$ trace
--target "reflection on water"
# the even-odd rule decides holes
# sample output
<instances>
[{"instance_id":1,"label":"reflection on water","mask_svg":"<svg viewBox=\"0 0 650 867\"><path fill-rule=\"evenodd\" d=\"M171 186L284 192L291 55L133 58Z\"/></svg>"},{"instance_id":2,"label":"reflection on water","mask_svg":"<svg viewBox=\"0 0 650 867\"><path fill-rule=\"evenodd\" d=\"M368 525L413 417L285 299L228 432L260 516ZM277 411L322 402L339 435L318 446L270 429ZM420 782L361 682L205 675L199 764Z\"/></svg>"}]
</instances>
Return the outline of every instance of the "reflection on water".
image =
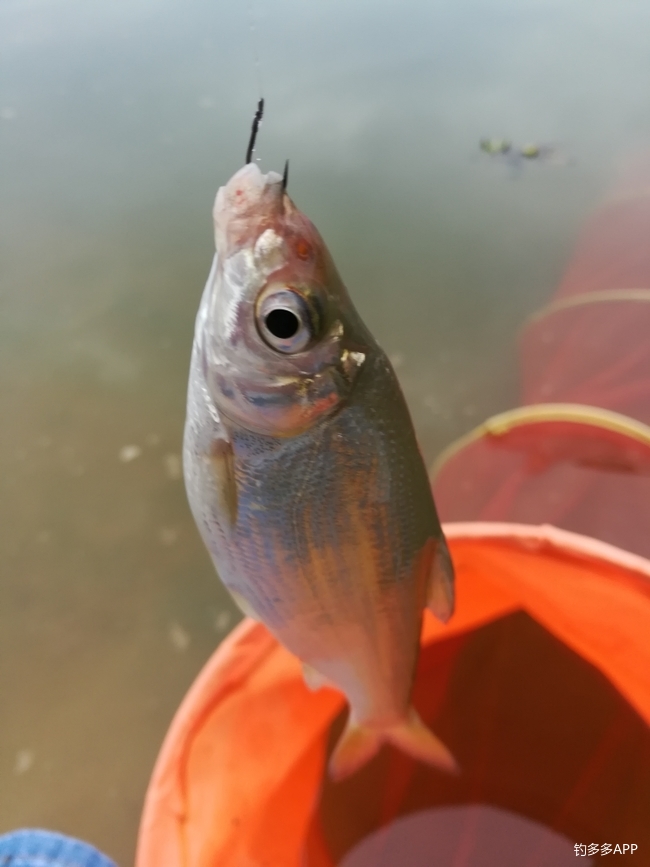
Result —
<instances>
[{"instance_id":1,"label":"reflection on water","mask_svg":"<svg viewBox=\"0 0 650 867\"><path fill-rule=\"evenodd\" d=\"M144 786L171 714L201 664L237 618L197 538L181 487L179 457L192 323L212 254L210 211L216 187L241 165L257 89L253 43L244 4L142 0L121 4L75 0L6 0L0 9L0 267L0 465L0 831L22 824L46 825L89 838L125 864L130 864ZM257 1L253 8L267 112L257 151L266 170L291 159L291 193L319 227L366 321L395 361L427 459L480 420L515 403L514 336L524 317L544 302L559 278L580 224L609 182L617 153L650 140L650 115L646 94L648 6L631 0L623 8L598 0L560 0L308 4ZM573 158L568 166L526 164L515 174L478 150L481 137L560 144Z\"/></svg>"}]
</instances>

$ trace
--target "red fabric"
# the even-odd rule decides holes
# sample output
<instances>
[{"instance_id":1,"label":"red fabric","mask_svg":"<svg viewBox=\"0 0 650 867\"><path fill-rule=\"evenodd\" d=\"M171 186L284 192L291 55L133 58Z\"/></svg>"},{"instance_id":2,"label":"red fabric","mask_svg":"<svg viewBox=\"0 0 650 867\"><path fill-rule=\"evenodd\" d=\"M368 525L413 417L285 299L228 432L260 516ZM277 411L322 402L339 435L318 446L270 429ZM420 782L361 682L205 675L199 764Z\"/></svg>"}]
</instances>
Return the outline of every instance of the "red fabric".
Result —
<instances>
[{"instance_id":1,"label":"red fabric","mask_svg":"<svg viewBox=\"0 0 650 867\"><path fill-rule=\"evenodd\" d=\"M577 242L574 253L557 290L556 299L602 290L649 287L650 269L650 155L644 151L627 158L611 191L601 206L586 223Z\"/></svg>"},{"instance_id":2,"label":"red fabric","mask_svg":"<svg viewBox=\"0 0 650 867\"><path fill-rule=\"evenodd\" d=\"M533 524L547 523L596 538L646 557L650 557L650 480L646 477L597 470L561 462L537 474L531 473L526 454L499 448L486 439L482 439L458 453L443 467L436 481L438 507L446 520L457 521L478 518L484 521L503 521L514 517L519 522Z\"/></svg>"},{"instance_id":3,"label":"red fabric","mask_svg":"<svg viewBox=\"0 0 650 867\"><path fill-rule=\"evenodd\" d=\"M578 241L573 258L557 290L556 299L602 290L647 287L650 270L650 248L648 233L650 222L650 189L646 187L628 188L629 179L617 194L615 190L611 203L607 202L586 224Z\"/></svg>"},{"instance_id":4,"label":"red fabric","mask_svg":"<svg viewBox=\"0 0 650 867\"><path fill-rule=\"evenodd\" d=\"M615 411L650 425L650 288L647 300L595 301L589 304L557 309L535 320L525 328L520 341L521 397L523 405L555 402L578 403ZM650 250L650 222L648 228L648 246ZM646 281L650 287L650 273Z\"/></svg>"},{"instance_id":5,"label":"red fabric","mask_svg":"<svg viewBox=\"0 0 650 867\"><path fill-rule=\"evenodd\" d=\"M594 407L594 421L565 426L532 420L525 429L494 435L489 421L462 446L452 450L436 469L433 481L436 500L443 520L480 520L549 523L603 540L650 557L650 475L646 453L650 439L650 167L647 161L638 162L628 170L612 195L587 224L552 303L529 322L520 337L521 405L534 411L547 403ZM597 417L600 410L624 415L615 435Z\"/></svg>"}]
</instances>

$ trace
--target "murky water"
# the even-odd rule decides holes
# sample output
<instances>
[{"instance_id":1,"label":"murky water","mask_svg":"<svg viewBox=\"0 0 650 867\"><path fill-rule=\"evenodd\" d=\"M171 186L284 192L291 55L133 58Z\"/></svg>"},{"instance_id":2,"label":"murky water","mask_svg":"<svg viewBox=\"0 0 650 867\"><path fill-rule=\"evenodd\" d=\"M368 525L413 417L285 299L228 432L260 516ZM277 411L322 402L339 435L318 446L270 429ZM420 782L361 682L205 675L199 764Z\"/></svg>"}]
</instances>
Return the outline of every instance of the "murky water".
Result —
<instances>
[{"instance_id":1,"label":"murky water","mask_svg":"<svg viewBox=\"0 0 650 867\"><path fill-rule=\"evenodd\" d=\"M600 0L492 0L326 3L255 0L250 11L245 3L167 0L86 3L81 0L6 0L0 9L0 832L19 825L44 825L86 837L127 866L131 861L144 788L171 714L202 664L238 616L214 576L186 507L179 464L187 370L193 319L212 256L211 204L217 187L241 165L259 87L254 59L257 52L267 110L257 153L265 170L291 160L290 192L322 232L363 316L395 361L427 459L486 416L517 404L514 340L523 318L544 303L562 272L580 225L605 190L621 155L650 142L647 37L650 7L640 0L614 4ZM513 166L478 151L483 135L558 145L562 160Z\"/></svg>"}]
</instances>

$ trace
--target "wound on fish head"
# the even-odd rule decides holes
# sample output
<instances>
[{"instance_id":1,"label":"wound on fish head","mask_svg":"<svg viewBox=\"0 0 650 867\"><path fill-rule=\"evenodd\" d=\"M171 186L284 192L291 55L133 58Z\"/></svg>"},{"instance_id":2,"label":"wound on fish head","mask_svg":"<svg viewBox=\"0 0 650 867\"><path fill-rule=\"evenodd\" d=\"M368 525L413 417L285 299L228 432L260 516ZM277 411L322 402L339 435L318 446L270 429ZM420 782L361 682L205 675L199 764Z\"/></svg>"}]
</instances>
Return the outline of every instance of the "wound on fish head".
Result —
<instances>
[{"instance_id":1,"label":"wound on fish head","mask_svg":"<svg viewBox=\"0 0 650 867\"><path fill-rule=\"evenodd\" d=\"M375 345L356 312L318 231L286 194L286 167L284 177L272 171L264 175L255 163L246 164L218 191L213 210L217 259L209 288L209 302L202 340L207 387L218 409L229 419L253 431L286 437L300 433L334 410L348 395L368 351Z\"/></svg>"}]
</instances>

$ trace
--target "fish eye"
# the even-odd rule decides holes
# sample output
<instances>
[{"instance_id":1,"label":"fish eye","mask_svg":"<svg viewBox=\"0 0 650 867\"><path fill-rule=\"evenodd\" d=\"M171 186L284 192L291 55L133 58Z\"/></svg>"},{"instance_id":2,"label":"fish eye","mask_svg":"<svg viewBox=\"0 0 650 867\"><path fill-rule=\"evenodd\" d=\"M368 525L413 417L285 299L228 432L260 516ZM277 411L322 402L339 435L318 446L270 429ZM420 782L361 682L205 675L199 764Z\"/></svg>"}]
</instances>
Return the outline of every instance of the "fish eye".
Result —
<instances>
[{"instance_id":1,"label":"fish eye","mask_svg":"<svg viewBox=\"0 0 650 867\"><path fill-rule=\"evenodd\" d=\"M300 327L300 319L290 310L282 308L278 308L270 311L265 317L264 323L267 331L277 339L284 340L294 337Z\"/></svg>"},{"instance_id":2,"label":"fish eye","mask_svg":"<svg viewBox=\"0 0 650 867\"><path fill-rule=\"evenodd\" d=\"M258 330L265 343L278 352L292 354L305 350L315 339L317 328L317 317L314 308L305 297L293 289L274 287L263 292L257 302L256 319Z\"/></svg>"}]
</instances>

